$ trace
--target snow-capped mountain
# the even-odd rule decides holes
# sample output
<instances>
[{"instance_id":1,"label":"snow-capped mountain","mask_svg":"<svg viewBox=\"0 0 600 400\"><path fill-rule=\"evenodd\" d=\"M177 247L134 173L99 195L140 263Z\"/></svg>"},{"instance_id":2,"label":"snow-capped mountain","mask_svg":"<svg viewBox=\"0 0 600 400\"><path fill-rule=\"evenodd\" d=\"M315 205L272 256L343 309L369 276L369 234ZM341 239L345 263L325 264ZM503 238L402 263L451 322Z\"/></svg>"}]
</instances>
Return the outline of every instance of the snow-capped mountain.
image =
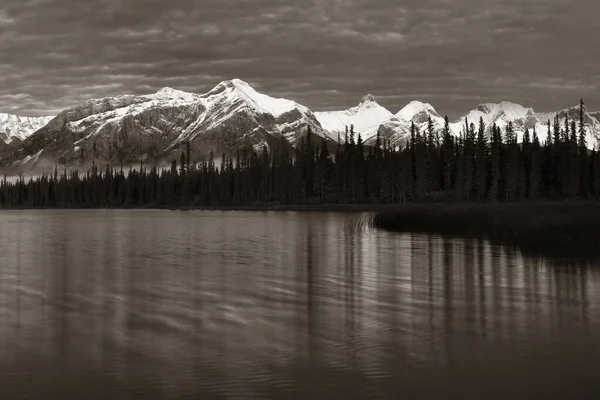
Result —
<instances>
[{"instance_id":1,"label":"snow-capped mountain","mask_svg":"<svg viewBox=\"0 0 600 400\"><path fill-rule=\"evenodd\" d=\"M535 128L539 130L541 126L533 109L524 107L518 104L506 101L498 103L487 103L481 104L476 108L449 125L454 135L458 135L466 129L466 124L473 124L477 127L482 119L486 129L496 124L503 132L511 121L517 134L518 140L522 140L522 135L526 129L532 130ZM489 128L485 131L489 134Z\"/></svg>"},{"instance_id":2,"label":"snow-capped mountain","mask_svg":"<svg viewBox=\"0 0 600 400\"><path fill-rule=\"evenodd\" d=\"M536 116L538 123L536 127L541 140L546 140L548 131L547 122L550 121L551 129L556 117L558 117L561 130L564 126L565 115L566 117L567 115L570 121L576 121L578 127L579 122L579 114L580 110L579 105L574 105L574 106L566 108L557 112L549 112L537 113ZM589 113L584 105L584 122L586 129L586 143L590 149L595 147L597 149L600 142L600 115L597 113Z\"/></svg>"},{"instance_id":3,"label":"snow-capped mountain","mask_svg":"<svg viewBox=\"0 0 600 400\"><path fill-rule=\"evenodd\" d=\"M396 118L408 121L414 122L417 127L426 126L428 122L430 116L435 126L443 126L444 120L437 112L431 104L418 101L413 101L408 104L395 115Z\"/></svg>"},{"instance_id":4,"label":"snow-capped mountain","mask_svg":"<svg viewBox=\"0 0 600 400\"><path fill-rule=\"evenodd\" d=\"M546 141L548 129L547 124L549 120L553 126L555 116L559 118L562 130L565 116L567 114L570 121L575 120L578 125L579 117L579 105L571 107L555 112L540 112L536 113L532 108L527 108L515 103L505 102L498 103L488 103L479 105L476 109L469 112L466 116L462 117L455 123L451 124L451 128L455 134L460 133L465 128L465 119L477 126L481 117L485 125L488 128L495 124L504 132L509 122L512 122L514 130L517 134L517 140L521 142L524 131L527 129L532 133L535 128L541 142ZM587 112L584 107L584 119L586 126L587 136L586 140L589 148L593 148L599 142L600 136L600 123L597 118Z\"/></svg>"},{"instance_id":5,"label":"snow-capped mountain","mask_svg":"<svg viewBox=\"0 0 600 400\"><path fill-rule=\"evenodd\" d=\"M271 97L258 92L247 83L238 79L229 80L222 82L206 94L198 97L204 109L203 115L194 122L173 144L173 147L183 142L193 140L214 130L222 130L228 123L237 121L241 118L248 118L248 124L253 125L245 134L251 136L263 131L279 140L283 137L287 142L293 146L297 144L301 136L305 134L309 125L315 135L326 138L327 136L314 114L306 107L290 100ZM262 148L263 142L260 141L254 144L254 148Z\"/></svg>"},{"instance_id":6,"label":"snow-capped mountain","mask_svg":"<svg viewBox=\"0 0 600 400\"><path fill-rule=\"evenodd\" d=\"M353 125L356 134L360 133L366 145L374 144L377 134L394 146L404 146L409 137L412 123L424 133L431 118L435 130L443 129L444 119L431 104L418 101L411 101L395 115L377 103L372 95L365 96L357 106L341 111L325 111L313 113L310 109L291 100L276 98L258 92L247 83L237 79L222 82L205 94L195 94L165 87L155 93L141 96L127 95L91 100L64 110L55 117L29 118L0 115L0 165L13 167L11 172L48 171L58 163L74 167L84 167L94 161L98 164L126 165L144 160L148 162L167 162L178 157L186 143L190 144L192 161L205 160L212 151L217 158L224 153L230 157L239 152L283 147L292 150L311 127L316 142L323 140L334 145L339 137L343 140L346 127ZM547 122L558 116L562 124L566 115L572 120L578 120L579 105L555 112L537 113L531 108L505 101L498 103L484 103L450 123L451 134L458 136L463 132L467 122L477 126L481 117L488 129L493 123L504 129L511 121L520 140L525 129L536 130L541 141L546 140ZM600 142L600 112L586 112L585 117L588 147L597 149Z\"/></svg>"},{"instance_id":7,"label":"snow-capped mountain","mask_svg":"<svg viewBox=\"0 0 600 400\"><path fill-rule=\"evenodd\" d=\"M381 139L388 140L393 147L404 146L410 137L410 131L412 123L422 132L426 131L430 117L432 121L434 129L441 130L444 125L444 118L440 116L431 104L418 101L412 101L404 107L396 114L386 121L381 124L378 129ZM375 144L376 137L372 137L365 144Z\"/></svg>"},{"instance_id":8,"label":"snow-capped mountain","mask_svg":"<svg viewBox=\"0 0 600 400\"><path fill-rule=\"evenodd\" d=\"M404 146L410 138L411 121L408 121L393 115L393 117L382 123L378 129L380 135L380 139L388 141L393 147ZM371 138L364 144L370 145L374 145L376 140L376 136Z\"/></svg>"},{"instance_id":9,"label":"snow-capped mountain","mask_svg":"<svg viewBox=\"0 0 600 400\"><path fill-rule=\"evenodd\" d=\"M14 140L24 140L34 132L46 125L53 117L26 117L13 115L4 113L0 113L0 141L8 143Z\"/></svg>"},{"instance_id":10,"label":"snow-capped mountain","mask_svg":"<svg viewBox=\"0 0 600 400\"><path fill-rule=\"evenodd\" d=\"M477 128L482 118L489 136L489 128L495 124L504 132L509 122L512 122L519 141L521 140L525 130L529 129L531 134L534 128L540 140L545 142L547 135L547 120L553 122L557 114L562 123L566 114L568 115L570 120L579 120L579 105L556 112L537 113L531 108L527 108L515 103L505 101L498 103L487 103L481 104L458 119L449 123L450 132L455 136L461 135L466 129L466 124L474 123ZM379 128L380 134L386 139L390 140L392 145L404 145L410 136L410 128L412 122L422 133L427 129L428 119L431 118L435 129L440 130L444 127L444 120L430 104L417 101L412 101L392 118L382 123ZM587 129L587 143L589 148L597 147L600 142L600 113L590 113L586 111L584 115Z\"/></svg>"},{"instance_id":11,"label":"snow-capped mountain","mask_svg":"<svg viewBox=\"0 0 600 400\"><path fill-rule=\"evenodd\" d=\"M245 82L235 79L220 83L206 94L199 95L168 88L164 88L153 94L141 96L124 95L111 98L93 99L63 111L21 144L6 149L0 153L1 164L45 170L59 162L74 166L88 165L93 159L98 164L125 164L148 160L163 161L178 157L184 143L189 142L193 161L206 159L211 151L218 157L223 153L233 155L238 151L284 146L293 147L310 126L316 137L327 138L326 134L314 115L309 109L290 100L274 98L257 92Z\"/></svg>"},{"instance_id":12,"label":"snow-capped mountain","mask_svg":"<svg viewBox=\"0 0 600 400\"><path fill-rule=\"evenodd\" d=\"M341 141L343 141L345 135L346 127L354 126L355 132L360 133L363 140L366 142L377 134L378 129L381 124L394 116L391 112L377 103L372 95L369 94L363 98L359 105L346 110L338 111L315 112L315 116L325 131L329 134L331 139L337 141L339 135Z\"/></svg>"}]
</instances>

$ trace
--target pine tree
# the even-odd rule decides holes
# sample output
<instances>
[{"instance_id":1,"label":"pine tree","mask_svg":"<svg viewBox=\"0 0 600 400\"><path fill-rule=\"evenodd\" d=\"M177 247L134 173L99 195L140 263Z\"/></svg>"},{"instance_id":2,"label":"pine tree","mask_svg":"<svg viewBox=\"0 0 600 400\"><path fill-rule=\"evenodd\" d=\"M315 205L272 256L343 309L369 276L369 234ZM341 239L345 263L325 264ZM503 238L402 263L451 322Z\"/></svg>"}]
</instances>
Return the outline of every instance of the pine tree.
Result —
<instances>
[{"instance_id":1,"label":"pine tree","mask_svg":"<svg viewBox=\"0 0 600 400\"><path fill-rule=\"evenodd\" d=\"M449 120L447 115L445 115L444 120L442 151L442 170L443 180L442 185L442 189L446 191L450 191L453 189L453 185L452 172L454 164L454 150L453 139L450 132L449 124Z\"/></svg>"},{"instance_id":2,"label":"pine tree","mask_svg":"<svg viewBox=\"0 0 600 400\"><path fill-rule=\"evenodd\" d=\"M594 149L592 152L591 156L592 172L593 188L596 199L600 199L600 154Z\"/></svg>"},{"instance_id":3,"label":"pine tree","mask_svg":"<svg viewBox=\"0 0 600 400\"><path fill-rule=\"evenodd\" d=\"M502 138L499 128L494 124L492 128L491 149L490 172L490 188L488 194L488 199L493 202L498 200L500 193L501 169L501 160Z\"/></svg>"},{"instance_id":4,"label":"pine tree","mask_svg":"<svg viewBox=\"0 0 600 400\"><path fill-rule=\"evenodd\" d=\"M308 200L313 197L314 185L314 180L315 162L314 151L313 134L310 125L307 128L306 142L303 156L304 158L303 163L305 170L303 171L303 175L305 183L305 194ZM353 132L353 126L352 129Z\"/></svg>"},{"instance_id":5,"label":"pine tree","mask_svg":"<svg viewBox=\"0 0 600 400\"><path fill-rule=\"evenodd\" d=\"M542 161L541 158L542 156L540 142L535 128L534 126L533 134L533 138L531 150L531 163L529 173L529 181L528 196L531 198L538 198L540 194Z\"/></svg>"},{"instance_id":6,"label":"pine tree","mask_svg":"<svg viewBox=\"0 0 600 400\"><path fill-rule=\"evenodd\" d=\"M505 178L504 183L504 201L513 201L517 198L519 191L519 154L516 136L512 122L511 120L506 127L506 152L503 177Z\"/></svg>"},{"instance_id":7,"label":"pine tree","mask_svg":"<svg viewBox=\"0 0 600 400\"><path fill-rule=\"evenodd\" d=\"M579 127L578 132L579 136L578 141L578 145L580 153L586 152L587 150L586 134L585 121L585 106L583 100L584 99L580 99L579 118Z\"/></svg>"},{"instance_id":8,"label":"pine tree","mask_svg":"<svg viewBox=\"0 0 600 400\"><path fill-rule=\"evenodd\" d=\"M523 197L530 197L530 189L531 183L530 183L532 164L533 151L530 133L528 128L526 128L523 134L522 148L521 155L521 162L523 169L523 173L520 184L521 190Z\"/></svg>"},{"instance_id":9,"label":"pine tree","mask_svg":"<svg viewBox=\"0 0 600 400\"><path fill-rule=\"evenodd\" d=\"M465 134L463 131L459 136L455 154L454 156L456 161L456 176L453 193L456 199L463 201L465 198Z\"/></svg>"},{"instance_id":10,"label":"pine tree","mask_svg":"<svg viewBox=\"0 0 600 400\"><path fill-rule=\"evenodd\" d=\"M475 184L475 196L476 200L481 201L485 200L487 188L487 142L485 134L485 125L482 117L480 117L477 134L475 156L475 170L474 174Z\"/></svg>"},{"instance_id":11,"label":"pine tree","mask_svg":"<svg viewBox=\"0 0 600 400\"><path fill-rule=\"evenodd\" d=\"M581 100L580 98L578 139L578 159L579 181L580 192L583 197L587 197L592 190L590 185L591 179L591 170L587 154L587 146L585 120L585 106L582 98Z\"/></svg>"},{"instance_id":12,"label":"pine tree","mask_svg":"<svg viewBox=\"0 0 600 400\"><path fill-rule=\"evenodd\" d=\"M579 157L577 143L577 132L576 123L574 119L571 123L570 136L568 146L568 150L567 154L568 158L568 197L573 198L577 197L579 193L580 176L579 171Z\"/></svg>"},{"instance_id":13,"label":"pine tree","mask_svg":"<svg viewBox=\"0 0 600 400\"><path fill-rule=\"evenodd\" d=\"M186 155L184 151L181 152L181 153L179 165L180 171L180 175L184 175L186 171L187 162Z\"/></svg>"},{"instance_id":14,"label":"pine tree","mask_svg":"<svg viewBox=\"0 0 600 400\"><path fill-rule=\"evenodd\" d=\"M191 158L191 153L190 142L188 141L186 141L186 159L185 157L186 163L186 168L184 168L188 171L190 170Z\"/></svg>"},{"instance_id":15,"label":"pine tree","mask_svg":"<svg viewBox=\"0 0 600 400\"><path fill-rule=\"evenodd\" d=\"M476 140L475 125L471 122L468 126L466 131L464 155L465 159L464 164L465 186L465 195L467 201L471 201L474 191L475 183L474 179L475 173L475 146Z\"/></svg>"}]
</instances>

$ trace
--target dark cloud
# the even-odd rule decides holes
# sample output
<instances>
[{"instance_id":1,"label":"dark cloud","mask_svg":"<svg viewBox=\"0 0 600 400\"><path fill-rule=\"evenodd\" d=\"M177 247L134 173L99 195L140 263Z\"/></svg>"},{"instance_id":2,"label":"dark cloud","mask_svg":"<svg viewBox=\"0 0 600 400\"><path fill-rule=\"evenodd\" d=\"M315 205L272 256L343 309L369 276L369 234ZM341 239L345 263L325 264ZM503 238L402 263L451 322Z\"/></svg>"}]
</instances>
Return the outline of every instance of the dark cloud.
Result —
<instances>
[{"instance_id":1,"label":"dark cloud","mask_svg":"<svg viewBox=\"0 0 600 400\"><path fill-rule=\"evenodd\" d=\"M394 113L414 98L432 103L439 111L454 117L476 106L480 102L510 100L542 110L556 109L576 103L582 96L592 108L600 108L600 36L599 3L594 0L289 0L95 0L2 0L0 10L0 111L29 115L51 114L86 99L128 93L140 94L153 92L166 85L203 94L223 79L242 78L267 94L291 98L315 110L346 108L356 104L367 92L372 94Z\"/></svg>"}]
</instances>

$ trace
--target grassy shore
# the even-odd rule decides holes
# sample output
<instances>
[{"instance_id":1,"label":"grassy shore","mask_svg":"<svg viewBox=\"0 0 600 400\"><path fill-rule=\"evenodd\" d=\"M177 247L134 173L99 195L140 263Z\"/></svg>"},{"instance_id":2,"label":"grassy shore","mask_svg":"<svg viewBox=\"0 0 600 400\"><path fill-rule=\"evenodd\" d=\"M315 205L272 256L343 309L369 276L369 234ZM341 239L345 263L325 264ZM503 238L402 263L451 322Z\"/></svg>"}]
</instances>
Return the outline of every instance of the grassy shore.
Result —
<instances>
[{"instance_id":1,"label":"grassy shore","mask_svg":"<svg viewBox=\"0 0 600 400\"><path fill-rule=\"evenodd\" d=\"M600 257L600 202L549 202L543 203L488 204L412 204L378 212L374 218L374 224L376 228L399 232L427 232L453 235L485 237L491 241L516 246L526 253L554 256L594 258Z\"/></svg>"}]
</instances>

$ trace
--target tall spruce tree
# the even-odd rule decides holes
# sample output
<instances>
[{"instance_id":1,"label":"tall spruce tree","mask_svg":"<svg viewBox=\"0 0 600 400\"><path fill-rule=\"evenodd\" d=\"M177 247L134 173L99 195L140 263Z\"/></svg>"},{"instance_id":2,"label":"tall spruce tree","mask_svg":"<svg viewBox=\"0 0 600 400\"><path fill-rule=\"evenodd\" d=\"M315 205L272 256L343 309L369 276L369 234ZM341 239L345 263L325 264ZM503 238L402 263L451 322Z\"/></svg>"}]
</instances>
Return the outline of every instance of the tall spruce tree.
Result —
<instances>
[{"instance_id":1,"label":"tall spruce tree","mask_svg":"<svg viewBox=\"0 0 600 400\"><path fill-rule=\"evenodd\" d=\"M542 156L540 142L535 128L534 126L532 143L531 152L531 162L529 172L529 177L528 181L529 185L528 190L528 194L529 198L535 199L539 198L540 192L542 169Z\"/></svg>"},{"instance_id":2,"label":"tall spruce tree","mask_svg":"<svg viewBox=\"0 0 600 400\"><path fill-rule=\"evenodd\" d=\"M443 175L442 189L446 191L451 191L453 188L453 173L452 173L454 166L454 147L453 138L451 135L449 125L449 120L447 115L445 115L444 120L443 136L442 151L442 170L443 168L442 177Z\"/></svg>"},{"instance_id":3,"label":"tall spruce tree","mask_svg":"<svg viewBox=\"0 0 600 400\"><path fill-rule=\"evenodd\" d=\"M474 174L475 188L475 200L482 201L486 199L487 183L487 142L485 134L485 124L482 117L480 117L477 133L477 137L475 147L475 170Z\"/></svg>"}]
</instances>

